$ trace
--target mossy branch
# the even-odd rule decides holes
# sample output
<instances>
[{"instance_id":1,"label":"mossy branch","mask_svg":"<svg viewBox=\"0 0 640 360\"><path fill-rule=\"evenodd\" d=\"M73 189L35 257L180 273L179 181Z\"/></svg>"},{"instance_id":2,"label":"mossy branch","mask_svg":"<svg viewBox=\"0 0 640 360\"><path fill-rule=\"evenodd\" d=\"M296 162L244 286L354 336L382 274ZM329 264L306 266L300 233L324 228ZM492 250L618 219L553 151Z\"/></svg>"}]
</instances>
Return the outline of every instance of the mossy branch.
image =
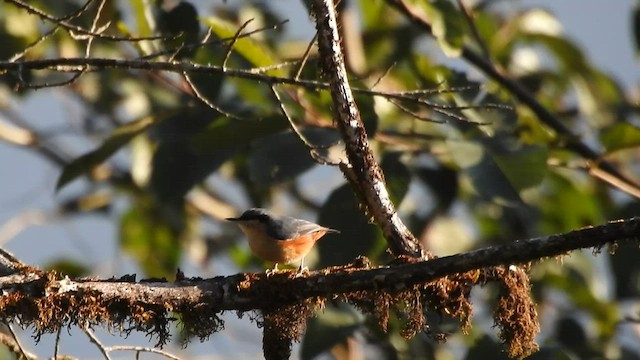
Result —
<instances>
[{"instance_id":1,"label":"mossy branch","mask_svg":"<svg viewBox=\"0 0 640 360\"><path fill-rule=\"evenodd\" d=\"M499 281L507 291L496 318L503 338L511 348L530 351L536 347L531 344L537 328L536 311L529 311L523 319L518 318L518 312L511 311L508 299L528 299L528 284L521 268L509 265L527 264L545 258L559 256L581 248L600 248L606 245L640 238L640 216L565 233L520 241L426 261L407 258L389 266L372 267L362 259L353 264L323 269L300 276L291 271L269 276L263 273L250 273L204 279L195 278L166 281L137 281L129 276L119 279L70 279L54 272L47 272L23 265L13 267L12 274L0 277L0 314L1 320L34 327L36 334L52 333L67 325L88 326L99 325L157 335L159 345L167 343L172 316L179 315L187 334L204 339L222 328L221 312L229 310L244 311L261 310L264 320L292 325L289 329L281 328L286 339L298 340L307 318L313 315L329 299L349 302L378 317L383 327L389 315L389 308L401 303L405 312L410 313L407 337L427 325L419 319L421 312L412 311L412 304L427 305L430 309L458 318L464 328L468 327L472 310L468 298L471 287L490 281ZM512 344L528 338L527 344ZM525 334L515 337L513 332ZM513 352L514 357L523 353Z\"/></svg>"}]
</instances>

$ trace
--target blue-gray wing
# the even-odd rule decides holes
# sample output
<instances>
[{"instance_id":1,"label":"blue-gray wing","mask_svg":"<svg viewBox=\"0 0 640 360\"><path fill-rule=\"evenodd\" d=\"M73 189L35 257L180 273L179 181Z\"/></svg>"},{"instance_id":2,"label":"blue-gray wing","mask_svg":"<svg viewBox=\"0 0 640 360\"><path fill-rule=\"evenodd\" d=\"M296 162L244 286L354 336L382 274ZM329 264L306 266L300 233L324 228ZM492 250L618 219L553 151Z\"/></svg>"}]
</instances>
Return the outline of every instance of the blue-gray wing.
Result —
<instances>
[{"instance_id":1,"label":"blue-gray wing","mask_svg":"<svg viewBox=\"0 0 640 360\"><path fill-rule=\"evenodd\" d=\"M267 226L267 232L269 236L279 240L285 240L292 239L318 231L323 230L330 232L339 232L336 230L330 229L305 220L288 217L281 217L279 218L274 218L270 226Z\"/></svg>"}]
</instances>

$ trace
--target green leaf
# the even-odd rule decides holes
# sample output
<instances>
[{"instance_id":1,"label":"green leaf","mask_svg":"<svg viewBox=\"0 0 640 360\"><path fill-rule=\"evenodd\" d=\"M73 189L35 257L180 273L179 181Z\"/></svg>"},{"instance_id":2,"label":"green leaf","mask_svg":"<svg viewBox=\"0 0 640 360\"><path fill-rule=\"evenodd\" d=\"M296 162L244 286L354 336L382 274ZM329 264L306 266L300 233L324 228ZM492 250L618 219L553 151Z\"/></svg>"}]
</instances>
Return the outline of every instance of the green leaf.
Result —
<instances>
[{"instance_id":1,"label":"green leaf","mask_svg":"<svg viewBox=\"0 0 640 360\"><path fill-rule=\"evenodd\" d=\"M640 146L640 128L627 123L618 123L602 130L600 134L600 140L602 144L606 149L609 152L627 148L631 148Z\"/></svg>"},{"instance_id":2,"label":"green leaf","mask_svg":"<svg viewBox=\"0 0 640 360\"><path fill-rule=\"evenodd\" d=\"M273 116L255 120L243 120L228 118L224 118L214 122L203 131L194 137L192 144L198 150L204 152L210 152L215 150L229 147L246 145L257 139L277 132L288 128L288 122L281 116Z\"/></svg>"},{"instance_id":3,"label":"green leaf","mask_svg":"<svg viewBox=\"0 0 640 360\"><path fill-rule=\"evenodd\" d=\"M573 181L554 172L549 172L545 185L546 191L553 195L543 198L540 204L541 212L544 216L541 225L541 233L556 233L569 231L605 221L605 217L603 213L605 210L605 205L599 201L599 197L594 194L593 190L577 181Z\"/></svg>"},{"instance_id":4,"label":"green leaf","mask_svg":"<svg viewBox=\"0 0 640 360\"><path fill-rule=\"evenodd\" d=\"M402 201L408 190L411 179L411 172L400 159L403 153L401 152L386 152L383 157L381 164L382 169L384 173L388 192L393 203L397 207Z\"/></svg>"},{"instance_id":5,"label":"green leaf","mask_svg":"<svg viewBox=\"0 0 640 360\"><path fill-rule=\"evenodd\" d=\"M159 209L153 206L151 201L143 197L127 212L122 216L120 224L120 239L123 250L134 258L142 268L147 276L156 277L166 277L172 275L177 268L181 253L178 234L169 226L169 221L159 213Z\"/></svg>"},{"instance_id":6,"label":"green leaf","mask_svg":"<svg viewBox=\"0 0 640 360\"><path fill-rule=\"evenodd\" d=\"M196 7L187 1L182 0L173 6L169 8L166 4L158 5L155 14L157 14L157 28L160 33L168 37L162 40L166 49L179 49L175 55L176 59L190 58L196 53L197 48L186 49L181 47L185 45L193 45L199 43L200 25L198 18L198 13Z\"/></svg>"},{"instance_id":7,"label":"green leaf","mask_svg":"<svg viewBox=\"0 0 640 360\"><path fill-rule=\"evenodd\" d=\"M249 173L253 182L262 186L266 186L292 179L317 164L310 155L309 151L297 134L290 132L285 132L266 136L257 140L252 147L249 157ZM326 149L340 140L340 134L333 128L306 127L300 131L312 145L321 149Z\"/></svg>"},{"instance_id":8,"label":"green leaf","mask_svg":"<svg viewBox=\"0 0 640 360\"><path fill-rule=\"evenodd\" d=\"M547 165L548 151L546 147L535 145L525 145L514 151L500 154L493 153L493 158L501 170L515 189L520 190L526 189L538 185L544 178L547 172Z\"/></svg>"},{"instance_id":9,"label":"green leaf","mask_svg":"<svg viewBox=\"0 0 640 360\"><path fill-rule=\"evenodd\" d=\"M456 164L468 175L472 185L476 192L485 199L493 201L500 204L512 206L522 202L518 192L489 153L484 148L480 143L468 141L447 141L447 147L451 153Z\"/></svg>"},{"instance_id":10,"label":"green leaf","mask_svg":"<svg viewBox=\"0 0 640 360\"><path fill-rule=\"evenodd\" d=\"M450 57L458 57L461 53L464 42L465 22L461 14L449 0L435 0L433 1L420 1L415 5L420 5L424 10L431 24L433 34L437 39L440 46L445 54Z\"/></svg>"},{"instance_id":11,"label":"green leaf","mask_svg":"<svg viewBox=\"0 0 640 360\"><path fill-rule=\"evenodd\" d=\"M368 218L364 216L355 194L349 184L345 184L332 192L320 211L318 222L325 226L340 230L341 234L324 236L318 243L317 247L320 254L320 266L324 267L348 263L360 255L378 257L386 247L386 242L377 226L370 223Z\"/></svg>"},{"instance_id":12,"label":"green leaf","mask_svg":"<svg viewBox=\"0 0 640 360\"><path fill-rule=\"evenodd\" d=\"M135 22L137 26L138 36L151 36L152 32L146 17L145 10L147 7L144 0L133 0L129 2L132 9L133 9L132 14L135 19ZM127 26L123 23L119 23L118 26Z\"/></svg>"},{"instance_id":13,"label":"green leaf","mask_svg":"<svg viewBox=\"0 0 640 360\"><path fill-rule=\"evenodd\" d=\"M87 173L107 159L136 136L144 131L150 126L155 123L157 118L149 116L139 120L123 125L114 130L108 138L103 142L101 146L94 150L77 158L65 166L56 184L56 192L78 177Z\"/></svg>"},{"instance_id":14,"label":"green leaf","mask_svg":"<svg viewBox=\"0 0 640 360\"><path fill-rule=\"evenodd\" d=\"M266 46L256 41L254 37L247 37L245 36L237 39L233 45L233 50L249 62L255 67L265 67L278 64L280 61L276 55ZM216 17L206 17L202 19L205 24L211 28L212 32L220 38L233 38L239 28L232 23ZM283 69L270 69L264 73L273 76L282 76L286 74ZM246 27L243 32L247 32Z\"/></svg>"},{"instance_id":15,"label":"green leaf","mask_svg":"<svg viewBox=\"0 0 640 360\"><path fill-rule=\"evenodd\" d=\"M537 185L542 182L547 172L547 163L548 151L546 147L537 145L509 145L508 139L496 138L483 138L476 141L448 141L447 145L455 161L470 177L475 190L484 197L502 204L509 204L513 205L520 202L519 192L523 190Z\"/></svg>"}]
</instances>

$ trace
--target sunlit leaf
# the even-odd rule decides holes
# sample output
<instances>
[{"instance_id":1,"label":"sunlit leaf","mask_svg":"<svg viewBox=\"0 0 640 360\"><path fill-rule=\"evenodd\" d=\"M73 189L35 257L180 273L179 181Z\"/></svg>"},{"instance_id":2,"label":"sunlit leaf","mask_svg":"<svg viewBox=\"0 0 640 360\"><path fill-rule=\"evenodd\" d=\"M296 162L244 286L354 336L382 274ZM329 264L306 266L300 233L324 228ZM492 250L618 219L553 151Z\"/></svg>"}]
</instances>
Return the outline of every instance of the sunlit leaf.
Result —
<instances>
[{"instance_id":1,"label":"sunlit leaf","mask_svg":"<svg viewBox=\"0 0 640 360\"><path fill-rule=\"evenodd\" d=\"M283 130L288 127L288 123L284 117L277 116L253 120L244 120L228 118L221 119L212 123L209 127L194 137L193 144L197 150L207 152L232 146L239 146L246 145L259 138Z\"/></svg>"},{"instance_id":2,"label":"sunlit leaf","mask_svg":"<svg viewBox=\"0 0 640 360\"><path fill-rule=\"evenodd\" d=\"M135 23L137 27L138 36L151 36L152 34L149 24L145 15L145 10L147 7L144 0L133 0L129 2L132 9L133 9L132 14L135 19Z\"/></svg>"},{"instance_id":3,"label":"sunlit leaf","mask_svg":"<svg viewBox=\"0 0 640 360\"><path fill-rule=\"evenodd\" d=\"M100 147L88 153L77 158L65 166L56 184L56 190L59 190L78 177L87 173L107 159L136 136L144 131L157 120L155 117L150 116L121 126L112 132L110 136L104 141Z\"/></svg>"},{"instance_id":4,"label":"sunlit leaf","mask_svg":"<svg viewBox=\"0 0 640 360\"><path fill-rule=\"evenodd\" d=\"M253 37L249 37L245 36L237 39L233 46L233 50L249 62L255 67L265 67L278 64L280 59L267 47L260 43ZM201 20L220 38L233 38L238 30L238 26L217 17L206 17ZM283 69L269 69L266 74L274 76L280 76L284 75ZM248 32L246 28L243 32Z\"/></svg>"},{"instance_id":5,"label":"sunlit leaf","mask_svg":"<svg viewBox=\"0 0 640 360\"><path fill-rule=\"evenodd\" d=\"M521 202L517 189L510 183L507 177L490 154L484 148L481 144L474 142L448 141L447 146L454 160L468 176L476 192L486 199L505 205L514 205Z\"/></svg>"},{"instance_id":6,"label":"sunlit leaf","mask_svg":"<svg viewBox=\"0 0 640 360\"><path fill-rule=\"evenodd\" d=\"M640 146L640 128L627 123L618 123L603 130L600 134L600 139L602 144L607 150L609 152L627 148L631 148Z\"/></svg>"},{"instance_id":7,"label":"sunlit leaf","mask_svg":"<svg viewBox=\"0 0 640 360\"><path fill-rule=\"evenodd\" d=\"M502 153L493 153L493 159L515 189L522 190L539 184L544 178L547 172L547 161L548 153L547 148L542 146L531 145L525 146L513 151Z\"/></svg>"},{"instance_id":8,"label":"sunlit leaf","mask_svg":"<svg viewBox=\"0 0 640 360\"><path fill-rule=\"evenodd\" d=\"M451 57L456 57L460 55L464 41L465 22L461 14L455 7L452 2L445 0L435 0L433 1L420 1L415 5L420 5L424 10L431 24L433 33L445 54Z\"/></svg>"}]
</instances>

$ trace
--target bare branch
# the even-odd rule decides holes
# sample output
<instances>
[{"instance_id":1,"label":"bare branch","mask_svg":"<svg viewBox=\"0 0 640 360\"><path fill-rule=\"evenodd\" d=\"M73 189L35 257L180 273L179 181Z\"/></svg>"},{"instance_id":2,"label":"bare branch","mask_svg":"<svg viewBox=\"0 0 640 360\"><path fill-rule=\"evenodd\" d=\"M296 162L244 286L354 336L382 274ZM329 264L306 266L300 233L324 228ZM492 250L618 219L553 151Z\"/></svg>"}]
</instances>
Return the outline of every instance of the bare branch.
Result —
<instances>
[{"instance_id":1,"label":"bare branch","mask_svg":"<svg viewBox=\"0 0 640 360\"><path fill-rule=\"evenodd\" d=\"M138 353L144 352L157 354L161 355L169 359L176 360L182 360L181 358L162 350L154 348L135 346L127 346L121 345L123 346L111 346L107 347L108 352L119 351L134 351Z\"/></svg>"},{"instance_id":2,"label":"bare branch","mask_svg":"<svg viewBox=\"0 0 640 360\"><path fill-rule=\"evenodd\" d=\"M119 280L69 279L42 281L52 274L29 268L23 269L21 274L0 277L0 289L12 289L10 293L0 296L0 304L9 305L5 302L15 298L15 292L28 291L25 295L41 298L92 294L105 311L120 301L150 305L160 305L167 311L182 313L201 308L203 303L212 311L266 309L278 304L282 305L313 297L334 298L340 295L369 290L392 291L431 282L444 277L469 271L509 264L526 264L546 258L564 255L573 250L588 248L598 248L625 241L637 241L640 237L640 216L630 219L613 221L605 224L564 233L517 241L450 256L423 261L371 268L367 265L349 265L312 271L304 276L296 276L295 272L283 272L268 277L265 273L250 273L204 279L187 279L175 282L131 282L128 278ZM4 311L0 315L6 320L19 314ZM281 291L282 283L287 283L287 291ZM57 315L62 320L69 321L62 313ZM62 311L78 311L71 308Z\"/></svg>"},{"instance_id":3,"label":"bare branch","mask_svg":"<svg viewBox=\"0 0 640 360\"><path fill-rule=\"evenodd\" d=\"M319 81L299 79L262 74L262 70L250 69L238 69L224 68L220 66L177 62L150 61L137 59L130 60L124 59L90 58L57 58L14 62L0 61L0 73L6 71L43 70L48 70L64 72L95 71L107 69L144 70L156 72L163 71L182 73L186 72L212 74L223 74L227 76L263 82L269 85L280 84L293 85L315 90L320 89L330 89L331 84ZM395 92L381 91L359 88L350 89L355 93L386 98L391 98L411 102L422 103L426 106L433 105L419 99L421 95L445 93L468 90L475 87L458 87L450 89L425 89Z\"/></svg>"},{"instance_id":4,"label":"bare branch","mask_svg":"<svg viewBox=\"0 0 640 360\"><path fill-rule=\"evenodd\" d=\"M106 360L111 360L111 357L109 356L109 352L105 346L103 345L99 339L88 326L83 327L83 331L89 338L91 342L91 343L95 344L103 355Z\"/></svg>"},{"instance_id":5,"label":"bare branch","mask_svg":"<svg viewBox=\"0 0 640 360\"><path fill-rule=\"evenodd\" d=\"M295 74L294 79L298 80L299 79L306 64L309 58L312 49L314 44L316 43L317 37L317 32L316 32L313 37L311 41L309 42L301 59L297 70Z\"/></svg>"},{"instance_id":6,"label":"bare branch","mask_svg":"<svg viewBox=\"0 0 640 360\"><path fill-rule=\"evenodd\" d=\"M25 10L29 13L39 17L44 20L51 22L71 32L72 36L75 36L74 33L81 34L84 36L89 36L114 41L121 41L130 42L150 40L156 40L166 38L162 36L142 37L122 37L107 35L90 31L66 22L67 17L57 18L47 13L19 0L3 0ZM86 3L81 9L88 5Z\"/></svg>"},{"instance_id":7,"label":"bare branch","mask_svg":"<svg viewBox=\"0 0 640 360\"><path fill-rule=\"evenodd\" d=\"M408 255L414 257L421 257L425 255L418 242L399 217L386 189L384 175L369 146L366 131L352 93L348 80L343 56L341 49L333 0L313 0L312 5L313 15L315 16L321 65L329 81L335 112L336 121L345 141L347 155L350 163L340 167L354 176L347 176L354 188L366 205L368 212L379 224L392 251L396 255Z\"/></svg>"},{"instance_id":8,"label":"bare branch","mask_svg":"<svg viewBox=\"0 0 640 360\"><path fill-rule=\"evenodd\" d=\"M32 359L36 359L36 356L30 354L25 350L20 341L11 324L7 323L5 323L6 326L13 339L13 344L17 352L21 359L29 360Z\"/></svg>"},{"instance_id":9,"label":"bare branch","mask_svg":"<svg viewBox=\"0 0 640 360\"><path fill-rule=\"evenodd\" d=\"M291 127L294 132L303 143L309 152L312 158L317 162L324 165L333 165L337 167L338 163L332 162L328 157L324 157L319 154L318 149L315 145L311 143L298 127L286 108L286 107L274 85L271 88L272 92L278 103L282 113L288 121Z\"/></svg>"},{"instance_id":10,"label":"bare branch","mask_svg":"<svg viewBox=\"0 0 640 360\"><path fill-rule=\"evenodd\" d=\"M242 24L236 32L228 46L227 53L226 51L225 57L222 64L222 67L225 68L228 61L233 50L234 46L238 40L242 32L254 19L249 19Z\"/></svg>"}]
</instances>

